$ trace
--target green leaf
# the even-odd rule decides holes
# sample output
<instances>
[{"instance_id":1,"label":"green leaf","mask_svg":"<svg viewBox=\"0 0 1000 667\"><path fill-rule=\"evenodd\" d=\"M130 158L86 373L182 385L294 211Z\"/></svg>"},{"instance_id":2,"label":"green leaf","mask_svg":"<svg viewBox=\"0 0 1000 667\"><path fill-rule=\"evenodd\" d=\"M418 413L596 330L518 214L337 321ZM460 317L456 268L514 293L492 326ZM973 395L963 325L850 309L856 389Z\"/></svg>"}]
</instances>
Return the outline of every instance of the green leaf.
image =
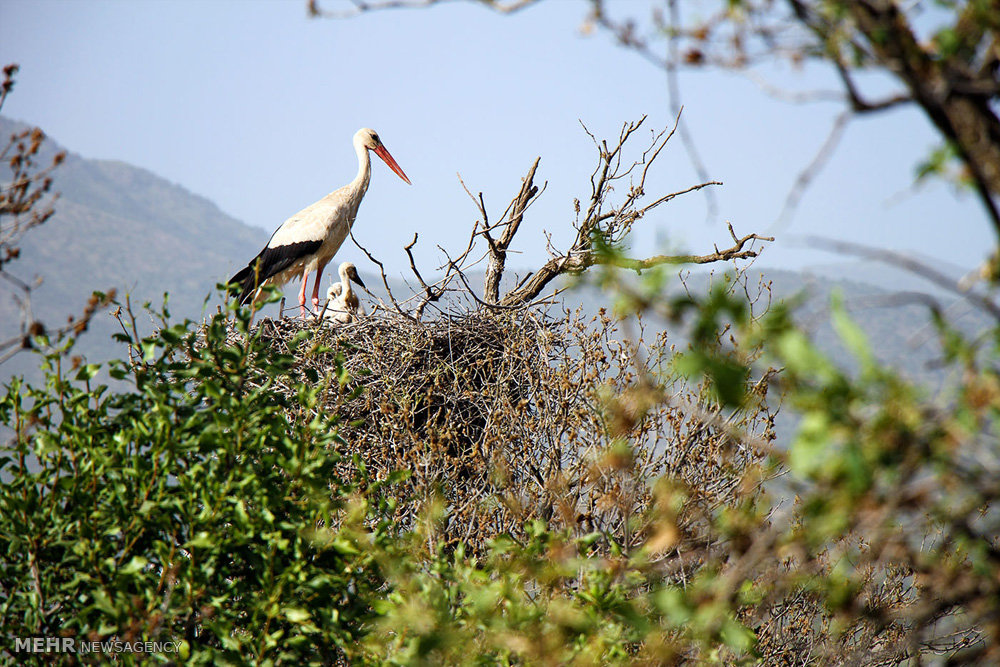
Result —
<instances>
[{"instance_id":1,"label":"green leaf","mask_svg":"<svg viewBox=\"0 0 1000 667\"><path fill-rule=\"evenodd\" d=\"M683 626L689 622L693 616L693 612L688 603L683 590L672 587L668 587L663 589L654 595L654 602L660 610L675 626Z\"/></svg>"},{"instance_id":2,"label":"green leaf","mask_svg":"<svg viewBox=\"0 0 1000 667\"><path fill-rule=\"evenodd\" d=\"M863 331L847 314L844 306L842 293L838 291L831 296L831 318L835 329L847 348L859 362L863 372L867 377L872 377L877 369L876 361L867 337Z\"/></svg>"},{"instance_id":3,"label":"green leaf","mask_svg":"<svg viewBox=\"0 0 1000 667\"><path fill-rule=\"evenodd\" d=\"M311 615L305 609L294 607L288 607L284 609L284 615L290 622L299 624L307 622L311 620Z\"/></svg>"},{"instance_id":4,"label":"green leaf","mask_svg":"<svg viewBox=\"0 0 1000 667\"><path fill-rule=\"evenodd\" d=\"M720 632L721 639L728 646L739 654L747 653L753 646L756 640L756 635L750 630L732 618L727 617L723 622Z\"/></svg>"},{"instance_id":5,"label":"green leaf","mask_svg":"<svg viewBox=\"0 0 1000 667\"><path fill-rule=\"evenodd\" d=\"M79 381L88 381L94 378L100 370L100 364L85 364L78 369L75 379Z\"/></svg>"},{"instance_id":6,"label":"green leaf","mask_svg":"<svg viewBox=\"0 0 1000 667\"><path fill-rule=\"evenodd\" d=\"M789 465L792 470L804 476L810 476L828 466L831 459L837 455L836 448L832 445L831 436L831 424L827 412L815 411L803 415L797 434L790 448L789 457Z\"/></svg>"},{"instance_id":7,"label":"green leaf","mask_svg":"<svg viewBox=\"0 0 1000 667\"><path fill-rule=\"evenodd\" d=\"M215 546L215 541L208 531L200 531L194 538L186 543L184 547L190 549L195 548L209 548Z\"/></svg>"},{"instance_id":8,"label":"green leaf","mask_svg":"<svg viewBox=\"0 0 1000 667\"><path fill-rule=\"evenodd\" d=\"M141 556L137 555L132 557L128 563L120 568L119 572L124 575L133 575L139 573L148 565L149 561Z\"/></svg>"}]
</instances>

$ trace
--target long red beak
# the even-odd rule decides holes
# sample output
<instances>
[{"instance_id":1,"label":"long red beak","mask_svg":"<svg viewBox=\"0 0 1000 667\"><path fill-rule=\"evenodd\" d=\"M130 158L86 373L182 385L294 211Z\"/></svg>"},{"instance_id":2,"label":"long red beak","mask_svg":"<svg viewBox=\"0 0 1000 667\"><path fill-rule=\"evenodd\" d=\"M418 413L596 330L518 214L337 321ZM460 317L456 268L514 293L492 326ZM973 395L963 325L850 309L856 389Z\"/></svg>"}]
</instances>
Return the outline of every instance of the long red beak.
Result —
<instances>
[{"instance_id":1,"label":"long red beak","mask_svg":"<svg viewBox=\"0 0 1000 667\"><path fill-rule=\"evenodd\" d=\"M411 184L411 182L397 163L384 146L380 146L372 150L398 175L398 176L408 184Z\"/></svg>"}]
</instances>

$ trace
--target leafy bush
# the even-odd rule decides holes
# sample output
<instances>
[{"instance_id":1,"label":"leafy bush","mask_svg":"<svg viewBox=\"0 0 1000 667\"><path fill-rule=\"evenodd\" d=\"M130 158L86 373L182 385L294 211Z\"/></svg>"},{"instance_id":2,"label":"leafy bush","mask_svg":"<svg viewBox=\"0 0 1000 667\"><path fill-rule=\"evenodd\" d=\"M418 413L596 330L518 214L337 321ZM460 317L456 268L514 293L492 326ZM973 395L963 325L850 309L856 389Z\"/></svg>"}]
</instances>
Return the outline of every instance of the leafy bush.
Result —
<instances>
[{"instance_id":1,"label":"leafy bush","mask_svg":"<svg viewBox=\"0 0 1000 667\"><path fill-rule=\"evenodd\" d=\"M243 346L225 343L230 324L220 313L204 327L167 323L153 335L140 337L133 324L120 337L134 355L134 363L112 362L107 371L129 388L112 391L94 381L101 369L91 364L65 369L62 356L47 356L47 385L33 388L15 380L0 401L0 417L15 433L0 457L0 578L3 588L0 606L5 650L11 651L16 636L72 636L86 640L183 640L180 656L194 663L241 662L267 658L277 663L297 664L305 657L329 662L339 655L350 655L365 621L371 617L370 592L382 584L371 550L386 545L391 526L391 500L369 503L379 492L357 466L355 479L340 479L333 473L342 449L336 417L313 410L328 379L300 377L293 355L274 353L257 335L245 335ZM294 398L273 392L273 382L293 382L298 389ZM235 327L248 334L248 314L236 313ZM359 482L369 486L366 498L354 493Z\"/></svg>"}]
</instances>

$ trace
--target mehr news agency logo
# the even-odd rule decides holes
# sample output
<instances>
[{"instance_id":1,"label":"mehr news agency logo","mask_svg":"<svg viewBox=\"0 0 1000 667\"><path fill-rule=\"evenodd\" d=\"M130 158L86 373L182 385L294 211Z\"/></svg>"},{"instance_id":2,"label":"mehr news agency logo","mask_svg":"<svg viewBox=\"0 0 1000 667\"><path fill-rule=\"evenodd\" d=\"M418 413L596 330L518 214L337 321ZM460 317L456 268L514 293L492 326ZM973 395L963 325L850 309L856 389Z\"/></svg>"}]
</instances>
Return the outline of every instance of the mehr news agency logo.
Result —
<instances>
[{"instance_id":1,"label":"mehr news agency logo","mask_svg":"<svg viewBox=\"0 0 1000 667\"><path fill-rule=\"evenodd\" d=\"M114 639L99 641L85 641L69 637L28 637L26 638L14 638L14 653L40 653L115 654L125 653L144 654L171 654L180 652L182 641L125 641Z\"/></svg>"}]
</instances>

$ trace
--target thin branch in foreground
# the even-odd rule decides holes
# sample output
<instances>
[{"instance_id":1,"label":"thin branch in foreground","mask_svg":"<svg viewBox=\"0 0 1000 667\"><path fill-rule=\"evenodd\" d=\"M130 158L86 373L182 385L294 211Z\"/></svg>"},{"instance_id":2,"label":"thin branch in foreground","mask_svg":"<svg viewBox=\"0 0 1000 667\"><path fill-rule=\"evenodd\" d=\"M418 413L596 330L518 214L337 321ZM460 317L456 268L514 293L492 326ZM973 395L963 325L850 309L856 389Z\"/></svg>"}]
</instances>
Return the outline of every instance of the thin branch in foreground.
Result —
<instances>
[{"instance_id":1,"label":"thin branch in foreground","mask_svg":"<svg viewBox=\"0 0 1000 667\"><path fill-rule=\"evenodd\" d=\"M670 31L668 39L668 60L665 68L667 77L670 112L679 117L683 108L677 65L679 56L677 33ZM699 180L704 181L710 180L707 169L698 151L693 138L684 121L679 121L680 137ZM718 203L712 191L706 190L707 211L706 222L710 223L718 216ZM678 0L668 0L671 27L680 28L680 14L678 6Z\"/></svg>"},{"instance_id":2,"label":"thin branch in foreground","mask_svg":"<svg viewBox=\"0 0 1000 667\"><path fill-rule=\"evenodd\" d=\"M814 248L845 254L872 260L896 267L923 278L936 285L968 301L1000 322L1000 307L988 297L970 289L963 289L961 282L950 277L923 262L899 252L871 247L856 243L816 236L811 236L804 239L804 243Z\"/></svg>"},{"instance_id":3,"label":"thin branch in foreground","mask_svg":"<svg viewBox=\"0 0 1000 667\"><path fill-rule=\"evenodd\" d=\"M835 119L825 140L811 161L798 175L787 195L781 211L769 231L779 230L788 223L796 210L801 199L815 178L832 156L840 142L847 124L852 120L854 114L850 111L842 111Z\"/></svg>"},{"instance_id":4,"label":"thin branch in foreground","mask_svg":"<svg viewBox=\"0 0 1000 667\"><path fill-rule=\"evenodd\" d=\"M320 0L309 0L307 10L310 17L341 19L353 18L368 12L395 9L411 9L426 8L441 4L453 2L455 0L351 0L353 8L345 10L328 10L323 8ZM477 4L482 5L493 11L503 14L512 14L535 4L541 0L478 0Z\"/></svg>"}]
</instances>

